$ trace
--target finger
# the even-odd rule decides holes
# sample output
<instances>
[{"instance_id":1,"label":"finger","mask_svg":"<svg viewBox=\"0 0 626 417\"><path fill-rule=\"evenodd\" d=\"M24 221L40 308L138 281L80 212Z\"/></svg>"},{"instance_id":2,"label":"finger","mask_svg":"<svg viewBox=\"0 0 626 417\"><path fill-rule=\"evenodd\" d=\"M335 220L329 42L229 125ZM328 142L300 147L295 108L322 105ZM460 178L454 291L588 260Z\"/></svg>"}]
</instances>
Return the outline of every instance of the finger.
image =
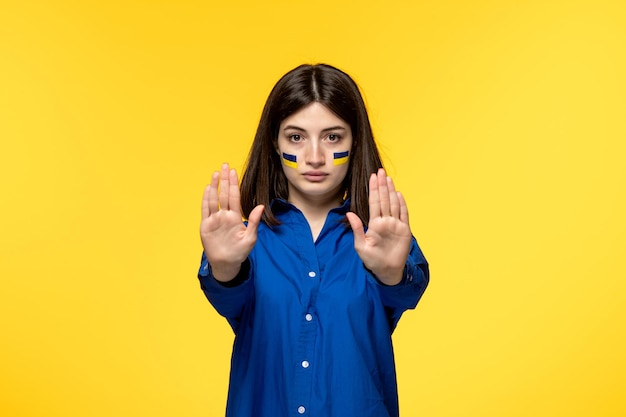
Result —
<instances>
[{"instance_id":1,"label":"finger","mask_svg":"<svg viewBox=\"0 0 626 417\"><path fill-rule=\"evenodd\" d=\"M403 196L400 192L397 192L398 202L399 200L400 213L399 217L402 222L409 225L408 208L406 202Z\"/></svg>"},{"instance_id":2,"label":"finger","mask_svg":"<svg viewBox=\"0 0 626 417\"><path fill-rule=\"evenodd\" d=\"M395 218L399 218L400 214L400 206L397 193L392 178L388 176L387 179L387 184L390 206L390 215Z\"/></svg>"},{"instance_id":3,"label":"finger","mask_svg":"<svg viewBox=\"0 0 626 417\"><path fill-rule=\"evenodd\" d=\"M241 212L240 201L240 191L239 187L237 174L235 169L231 169L229 173L230 177L230 188L228 197L229 199L228 205L229 209L237 212Z\"/></svg>"},{"instance_id":4,"label":"finger","mask_svg":"<svg viewBox=\"0 0 626 417\"><path fill-rule=\"evenodd\" d=\"M370 217L369 221L371 222L374 218L380 217L380 202L378 186L377 177L375 173L372 173L370 177L369 186L369 213Z\"/></svg>"},{"instance_id":5,"label":"finger","mask_svg":"<svg viewBox=\"0 0 626 417\"><path fill-rule=\"evenodd\" d=\"M209 215L213 214L217 212L219 208L218 203L218 190L219 172L214 172L213 174L211 183L209 187L208 201Z\"/></svg>"},{"instance_id":6,"label":"finger","mask_svg":"<svg viewBox=\"0 0 626 417\"><path fill-rule=\"evenodd\" d=\"M384 169L378 169L378 180L377 178L379 194L380 202L380 208L381 216L390 216L390 207L389 192L387 184L386 175Z\"/></svg>"},{"instance_id":7,"label":"finger","mask_svg":"<svg viewBox=\"0 0 626 417\"><path fill-rule=\"evenodd\" d=\"M354 246L357 251L365 245L365 234L364 230L363 223L359 217L355 213L349 212L345 214L351 227L353 232L354 238Z\"/></svg>"},{"instance_id":8,"label":"finger","mask_svg":"<svg viewBox=\"0 0 626 417\"><path fill-rule=\"evenodd\" d=\"M248 217L248 226L246 230L246 234L252 236L256 237L257 232L262 216L264 209L264 205L258 205L253 209Z\"/></svg>"},{"instance_id":9,"label":"finger","mask_svg":"<svg viewBox=\"0 0 626 417\"><path fill-rule=\"evenodd\" d=\"M206 185L203 195L202 202L202 207L201 211L202 217L203 219L209 217L210 211L209 207L209 203L210 185Z\"/></svg>"},{"instance_id":10,"label":"finger","mask_svg":"<svg viewBox=\"0 0 626 417\"><path fill-rule=\"evenodd\" d=\"M219 198L220 210L228 210L229 208L228 204L229 186L230 181L229 176L229 167L227 163L222 165L220 177Z\"/></svg>"}]
</instances>

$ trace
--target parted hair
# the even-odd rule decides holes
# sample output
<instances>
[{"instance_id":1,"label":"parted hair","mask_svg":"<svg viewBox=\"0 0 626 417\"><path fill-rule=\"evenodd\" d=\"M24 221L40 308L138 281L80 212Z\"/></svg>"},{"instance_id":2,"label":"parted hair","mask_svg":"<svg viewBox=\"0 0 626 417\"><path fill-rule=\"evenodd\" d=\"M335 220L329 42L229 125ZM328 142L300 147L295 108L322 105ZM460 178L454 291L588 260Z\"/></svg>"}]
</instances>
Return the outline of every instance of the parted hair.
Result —
<instances>
[{"instance_id":1,"label":"parted hair","mask_svg":"<svg viewBox=\"0 0 626 417\"><path fill-rule=\"evenodd\" d=\"M383 166L373 135L366 107L357 85L348 74L332 66L324 64L298 66L284 75L273 88L265 104L256 134L247 159L242 178L241 189L241 204L243 217L247 218L256 205L262 204L266 207L261 220L271 226L280 224L270 208L271 201L277 198L288 200L288 183L283 171L281 159L276 150L280 124L285 119L305 106L317 102L325 106L350 126L353 140L349 161L349 168L343 183L344 198L350 198L350 210L359 216L366 226L369 219L368 188L370 175Z\"/></svg>"}]
</instances>

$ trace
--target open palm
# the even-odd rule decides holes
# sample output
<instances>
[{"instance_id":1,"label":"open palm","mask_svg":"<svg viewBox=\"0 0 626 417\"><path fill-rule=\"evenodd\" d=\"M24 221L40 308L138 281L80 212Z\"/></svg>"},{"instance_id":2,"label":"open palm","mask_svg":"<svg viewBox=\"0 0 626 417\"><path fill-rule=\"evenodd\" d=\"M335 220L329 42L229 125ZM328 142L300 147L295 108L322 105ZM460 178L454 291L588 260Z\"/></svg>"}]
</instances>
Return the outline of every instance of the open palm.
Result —
<instances>
[{"instance_id":1,"label":"open palm","mask_svg":"<svg viewBox=\"0 0 626 417\"><path fill-rule=\"evenodd\" d=\"M369 185L369 205L370 217L366 233L362 222L356 214L352 213L346 214L354 234L355 248L365 267L374 273L379 280L388 285L393 285L400 282L409 252L412 236L408 220L408 210L403 195L396 191L392 179L386 175L385 171L381 168L377 173L371 175Z\"/></svg>"},{"instance_id":2,"label":"open palm","mask_svg":"<svg viewBox=\"0 0 626 417\"><path fill-rule=\"evenodd\" d=\"M263 206L257 206L250 214L247 228L242 222L240 202L240 193L236 171L229 168L228 164L223 164L221 173L215 172L212 177L211 184L206 187L202 202L202 218L200 226L200 233L204 251L211 266L215 278L221 281L227 281L235 277L239 271L241 265L245 260L256 242L257 230L263 210Z\"/></svg>"}]
</instances>

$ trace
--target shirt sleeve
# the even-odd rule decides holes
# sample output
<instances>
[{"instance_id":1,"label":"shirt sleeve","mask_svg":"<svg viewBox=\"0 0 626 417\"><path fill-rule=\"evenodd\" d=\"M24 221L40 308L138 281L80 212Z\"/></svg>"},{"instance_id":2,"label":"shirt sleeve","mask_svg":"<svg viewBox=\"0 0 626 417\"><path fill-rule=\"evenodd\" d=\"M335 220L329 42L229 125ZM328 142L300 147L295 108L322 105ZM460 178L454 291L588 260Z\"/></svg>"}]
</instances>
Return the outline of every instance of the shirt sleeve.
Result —
<instances>
[{"instance_id":1,"label":"shirt sleeve","mask_svg":"<svg viewBox=\"0 0 626 417\"><path fill-rule=\"evenodd\" d=\"M201 288L207 298L219 314L225 317L235 332L235 334L246 309L250 307L252 297L254 292L253 285L252 270L249 258L242 265L239 273L233 280L223 283L215 279L205 254L203 252L198 277Z\"/></svg>"},{"instance_id":2,"label":"shirt sleeve","mask_svg":"<svg viewBox=\"0 0 626 417\"><path fill-rule=\"evenodd\" d=\"M409 309L414 309L417 305L425 290L429 282L429 266L424 256L415 239L413 237L409 254L401 282L393 286L385 285L372 275L378 284L382 302L387 312L392 330L394 329L403 312Z\"/></svg>"}]
</instances>

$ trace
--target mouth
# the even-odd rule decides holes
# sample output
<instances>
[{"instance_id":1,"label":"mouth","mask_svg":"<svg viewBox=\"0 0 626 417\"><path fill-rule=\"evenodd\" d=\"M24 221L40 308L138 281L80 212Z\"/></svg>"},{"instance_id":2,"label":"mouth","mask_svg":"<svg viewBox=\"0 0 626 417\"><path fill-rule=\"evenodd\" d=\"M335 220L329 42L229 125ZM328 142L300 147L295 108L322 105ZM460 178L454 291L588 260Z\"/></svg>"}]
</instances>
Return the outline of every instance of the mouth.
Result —
<instances>
[{"instance_id":1,"label":"mouth","mask_svg":"<svg viewBox=\"0 0 626 417\"><path fill-rule=\"evenodd\" d=\"M302 174L304 178L312 182L318 182L323 181L328 174L321 171L308 171Z\"/></svg>"}]
</instances>

